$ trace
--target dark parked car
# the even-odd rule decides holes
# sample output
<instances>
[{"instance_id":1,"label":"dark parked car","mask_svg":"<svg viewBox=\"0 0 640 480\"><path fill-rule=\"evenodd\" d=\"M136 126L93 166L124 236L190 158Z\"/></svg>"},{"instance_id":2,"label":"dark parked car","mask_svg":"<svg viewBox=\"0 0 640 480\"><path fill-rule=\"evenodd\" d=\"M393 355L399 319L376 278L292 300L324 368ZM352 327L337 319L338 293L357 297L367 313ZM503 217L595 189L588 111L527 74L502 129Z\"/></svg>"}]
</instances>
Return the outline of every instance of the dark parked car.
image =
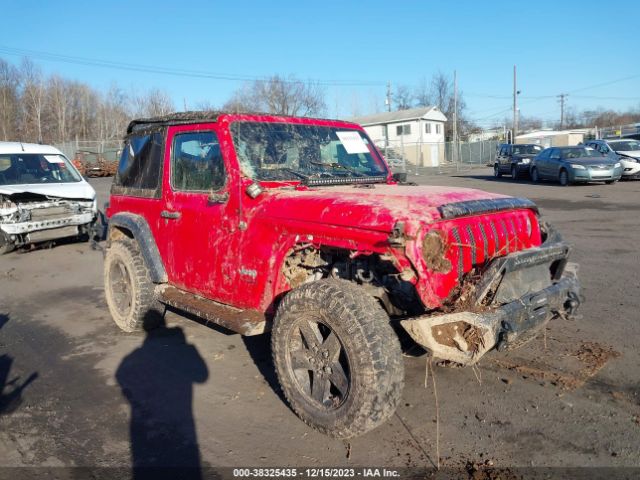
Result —
<instances>
[{"instance_id":1,"label":"dark parked car","mask_svg":"<svg viewBox=\"0 0 640 480\"><path fill-rule=\"evenodd\" d=\"M532 160L530 174L533 181L537 182L544 179L557 181L564 186L574 183L601 182L611 184L619 180L622 174L622 168L620 162L604 156L593 148L582 146L573 146L571 147L558 147L548 148L544 150Z\"/></svg>"},{"instance_id":2,"label":"dark parked car","mask_svg":"<svg viewBox=\"0 0 640 480\"><path fill-rule=\"evenodd\" d=\"M505 174L510 174L514 180L524 174L529 175L529 166L532 158L539 154L543 149L541 146L533 144L501 144L497 150L496 155L496 159L494 165L494 176L498 178Z\"/></svg>"}]
</instances>

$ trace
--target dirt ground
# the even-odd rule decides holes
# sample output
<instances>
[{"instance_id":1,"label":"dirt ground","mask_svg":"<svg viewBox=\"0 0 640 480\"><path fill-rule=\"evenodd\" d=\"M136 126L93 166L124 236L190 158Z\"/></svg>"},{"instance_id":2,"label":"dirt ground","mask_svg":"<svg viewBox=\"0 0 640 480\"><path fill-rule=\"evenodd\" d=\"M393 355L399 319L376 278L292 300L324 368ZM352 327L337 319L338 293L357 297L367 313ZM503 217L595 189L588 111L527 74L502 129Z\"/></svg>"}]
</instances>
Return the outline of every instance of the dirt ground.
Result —
<instances>
[{"instance_id":1,"label":"dirt ground","mask_svg":"<svg viewBox=\"0 0 640 480\"><path fill-rule=\"evenodd\" d=\"M431 376L425 389L425 357L406 357L405 395L393 419L373 432L349 441L335 440L316 433L296 418L279 394L270 360L268 335L248 338L223 333L177 313L168 313L166 328L149 335L122 333L111 320L104 301L102 283L102 252L80 242L22 253L13 253L0 257L0 466L68 466L131 467L132 459L148 465L180 465L196 463L210 467L431 466L436 464L436 410ZM470 187L531 198L575 247L572 260L580 263L580 276L586 298L580 321L553 320L545 334L517 352L488 354L475 370L434 366L439 406L440 466L466 469L465 465L491 465L504 468L555 466L640 466L640 273L640 182L568 187L493 179L488 168L461 173L411 178L421 183ZM111 179L92 179L103 204Z\"/></svg>"}]
</instances>

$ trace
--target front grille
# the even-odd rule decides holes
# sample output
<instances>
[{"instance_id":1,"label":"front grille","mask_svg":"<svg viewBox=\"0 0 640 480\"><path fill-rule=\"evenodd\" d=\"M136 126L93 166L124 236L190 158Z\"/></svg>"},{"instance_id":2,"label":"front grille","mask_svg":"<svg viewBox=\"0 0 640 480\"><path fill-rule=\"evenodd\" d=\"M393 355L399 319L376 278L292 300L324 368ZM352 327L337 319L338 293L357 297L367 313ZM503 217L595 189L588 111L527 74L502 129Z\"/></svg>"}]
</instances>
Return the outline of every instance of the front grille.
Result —
<instances>
[{"instance_id":1,"label":"front grille","mask_svg":"<svg viewBox=\"0 0 640 480\"><path fill-rule=\"evenodd\" d=\"M481 265L497 257L504 256L533 246L533 241L530 234L527 230L527 218L531 215L529 211L515 211L508 214L488 215L457 220L448 231L449 243L449 253L452 264L457 266L457 275L459 279L476 266ZM532 226L533 222L529 217L529 221Z\"/></svg>"},{"instance_id":2,"label":"front grille","mask_svg":"<svg viewBox=\"0 0 640 480\"><path fill-rule=\"evenodd\" d=\"M459 286L466 275L474 269L478 270L483 268L496 258L541 245L541 236L536 213L528 208L474 215L445 220L433 225L429 231L438 231L445 240L444 257L452 267L448 270L440 271L433 270L425 261L427 277L432 292L436 298L443 300L450 296L454 289Z\"/></svg>"}]
</instances>

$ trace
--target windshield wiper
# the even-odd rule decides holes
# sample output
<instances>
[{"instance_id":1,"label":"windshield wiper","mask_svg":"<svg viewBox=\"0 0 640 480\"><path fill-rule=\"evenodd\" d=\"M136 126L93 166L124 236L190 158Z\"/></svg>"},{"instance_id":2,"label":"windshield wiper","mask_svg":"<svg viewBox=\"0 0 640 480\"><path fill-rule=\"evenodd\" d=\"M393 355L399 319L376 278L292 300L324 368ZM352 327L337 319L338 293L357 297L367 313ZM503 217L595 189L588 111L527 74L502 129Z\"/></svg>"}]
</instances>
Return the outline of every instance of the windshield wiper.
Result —
<instances>
[{"instance_id":1,"label":"windshield wiper","mask_svg":"<svg viewBox=\"0 0 640 480\"><path fill-rule=\"evenodd\" d=\"M285 167L281 169L281 170L285 171L299 177L300 178L304 180L308 180L310 177L293 169L288 167Z\"/></svg>"}]
</instances>

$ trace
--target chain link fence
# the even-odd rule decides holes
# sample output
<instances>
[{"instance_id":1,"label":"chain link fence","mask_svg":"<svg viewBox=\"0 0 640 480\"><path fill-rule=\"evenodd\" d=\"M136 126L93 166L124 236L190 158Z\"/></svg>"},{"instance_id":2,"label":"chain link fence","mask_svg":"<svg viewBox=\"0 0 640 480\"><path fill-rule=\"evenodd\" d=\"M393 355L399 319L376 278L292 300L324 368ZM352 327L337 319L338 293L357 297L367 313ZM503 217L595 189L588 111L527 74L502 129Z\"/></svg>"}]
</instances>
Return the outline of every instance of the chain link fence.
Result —
<instances>
[{"instance_id":1,"label":"chain link fence","mask_svg":"<svg viewBox=\"0 0 640 480\"><path fill-rule=\"evenodd\" d=\"M92 164L101 161L111 162L118 161L122 146L122 142L118 140L104 140L88 141L85 140L81 141L71 141L55 144L54 146L65 154L65 156L71 160L77 159L85 161Z\"/></svg>"},{"instance_id":2,"label":"chain link fence","mask_svg":"<svg viewBox=\"0 0 640 480\"><path fill-rule=\"evenodd\" d=\"M380 150L393 170L419 174L438 173L455 170L456 171L469 169L493 164L498 146L501 142L497 140L486 140L474 142L442 142L438 143L422 142L389 142L385 145L377 145Z\"/></svg>"}]
</instances>

